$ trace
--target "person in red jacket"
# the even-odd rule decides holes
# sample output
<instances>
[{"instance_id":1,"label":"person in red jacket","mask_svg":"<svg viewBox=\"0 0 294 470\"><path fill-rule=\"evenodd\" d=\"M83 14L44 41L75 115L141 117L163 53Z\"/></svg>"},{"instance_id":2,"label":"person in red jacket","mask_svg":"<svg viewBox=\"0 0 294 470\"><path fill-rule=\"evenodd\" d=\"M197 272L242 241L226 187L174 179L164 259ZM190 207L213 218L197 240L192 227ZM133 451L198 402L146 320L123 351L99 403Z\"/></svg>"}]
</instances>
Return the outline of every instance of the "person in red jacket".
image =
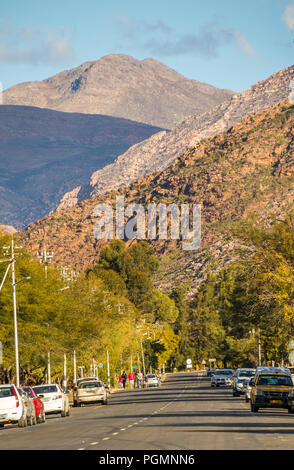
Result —
<instances>
[{"instance_id":1,"label":"person in red jacket","mask_svg":"<svg viewBox=\"0 0 294 470\"><path fill-rule=\"evenodd\" d=\"M130 388L134 388L135 376L134 372L131 371L128 375L129 382L130 384Z\"/></svg>"}]
</instances>

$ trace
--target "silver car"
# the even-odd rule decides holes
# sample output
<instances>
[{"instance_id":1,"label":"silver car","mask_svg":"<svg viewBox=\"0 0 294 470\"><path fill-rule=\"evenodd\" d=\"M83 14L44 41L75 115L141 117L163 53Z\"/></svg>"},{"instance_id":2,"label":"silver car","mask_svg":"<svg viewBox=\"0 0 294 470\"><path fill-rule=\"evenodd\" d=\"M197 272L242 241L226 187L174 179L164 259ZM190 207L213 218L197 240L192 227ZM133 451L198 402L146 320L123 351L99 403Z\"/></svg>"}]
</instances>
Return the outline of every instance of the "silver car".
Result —
<instances>
[{"instance_id":1,"label":"silver car","mask_svg":"<svg viewBox=\"0 0 294 470\"><path fill-rule=\"evenodd\" d=\"M211 378L211 387L215 387L226 386L230 387L232 384L232 377L234 373L233 369L217 369Z\"/></svg>"},{"instance_id":2,"label":"silver car","mask_svg":"<svg viewBox=\"0 0 294 470\"><path fill-rule=\"evenodd\" d=\"M73 398L74 403L74 407L82 406L81 404L91 403L95 403L99 402L105 405L108 403L108 392L100 380L91 379L93 380L82 380L78 382L77 386L74 387Z\"/></svg>"},{"instance_id":3,"label":"silver car","mask_svg":"<svg viewBox=\"0 0 294 470\"><path fill-rule=\"evenodd\" d=\"M238 368L234 375L232 387L233 391L233 395L234 397L239 396L246 393L245 392L245 391L251 377L255 376L255 369L251 368Z\"/></svg>"}]
</instances>

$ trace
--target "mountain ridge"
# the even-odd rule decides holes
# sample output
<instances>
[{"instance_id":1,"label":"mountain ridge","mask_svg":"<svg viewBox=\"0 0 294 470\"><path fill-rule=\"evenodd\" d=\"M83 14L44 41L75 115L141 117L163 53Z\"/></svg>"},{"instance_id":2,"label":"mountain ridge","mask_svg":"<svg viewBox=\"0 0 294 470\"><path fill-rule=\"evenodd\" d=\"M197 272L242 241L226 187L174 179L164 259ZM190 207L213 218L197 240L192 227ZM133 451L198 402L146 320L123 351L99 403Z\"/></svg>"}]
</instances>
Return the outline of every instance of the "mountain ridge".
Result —
<instances>
[{"instance_id":1,"label":"mountain ridge","mask_svg":"<svg viewBox=\"0 0 294 470\"><path fill-rule=\"evenodd\" d=\"M174 127L170 132L161 132L152 136L148 139L130 148L123 154L118 157L114 163L94 172L86 185L77 187L65 194L61 200L58 209L68 208L85 199L102 194L110 188L116 190L124 186L128 186L141 177L166 168L184 152L187 148L191 147L201 140L217 134L226 130L240 121L250 114L261 111L287 99L290 93L290 83L294 78L294 66L290 66L251 86L248 90L234 95L229 99L203 114L188 116Z\"/></svg>"},{"instance_id":2,"label":"mountain ridge","mask_svg":"<svg viewBox=\"0 0 294 470\"><path fill-rule=\"evenodd\" d=\"M192 113L199 114L230 97L234 92L230 90L222 90L196 80L188 79L160 62L150 58L140 61L124 54L109 54L96 61L86 62L75 68L61 72L40 82L27 82L13 86L3 92L3 99L5 104L38 106L61 111L109 115L146 123L155 126L168 129L185 116Z\"/></svg>"}]
</instances>

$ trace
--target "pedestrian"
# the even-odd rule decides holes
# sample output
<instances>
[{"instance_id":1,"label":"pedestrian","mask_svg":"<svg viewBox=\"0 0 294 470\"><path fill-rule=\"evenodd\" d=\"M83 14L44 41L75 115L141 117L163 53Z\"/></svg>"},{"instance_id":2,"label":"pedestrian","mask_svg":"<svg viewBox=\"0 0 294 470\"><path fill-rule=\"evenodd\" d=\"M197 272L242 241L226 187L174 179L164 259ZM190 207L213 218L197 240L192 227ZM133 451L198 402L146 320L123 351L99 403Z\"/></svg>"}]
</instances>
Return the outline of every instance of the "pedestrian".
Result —
<instances>
[{"instance_id":1,"label":"pedestrian","mask_svg":"<svg viewBox=\"0 0 294 470\"><path fill-rule=\"evenodd\" d=\"M143 384L143 375L141 371L140 371L137 376L138 386L138 388L142 388Z\"/></svg>"},{"instance_id":2,"label":"pedestrian","mask_svg":"<svg viewBox=\"0 0 294 470\"><path fill-rule=\"evenodd\" d=\"M130 388L134 389L132 388L134 388L135 376L134 372L132 370L128 375L129 382L130 384Z\"/></svg>"},{"instance_id":3,"label":"pedestrian","mask_svg":"<svg viewBox=\"0 0 294 470\"><path fill-rule=\"evenodd\" d=\"M122 388L123 384L122 386L122 378L120 374L118 378L119 380L119 388Z\"/></svg>"},{"instance_id":4,"label":"pedestrian","mask_svg":"<svg viewBox=\"0 0 294 470\"><path fill-rule=\"evenodd\" d=\"M125 389L127 377L127 374L125 372L125 370L121 376L122 383L123 387L123 389Z\"/></svg>"}]
</instances>

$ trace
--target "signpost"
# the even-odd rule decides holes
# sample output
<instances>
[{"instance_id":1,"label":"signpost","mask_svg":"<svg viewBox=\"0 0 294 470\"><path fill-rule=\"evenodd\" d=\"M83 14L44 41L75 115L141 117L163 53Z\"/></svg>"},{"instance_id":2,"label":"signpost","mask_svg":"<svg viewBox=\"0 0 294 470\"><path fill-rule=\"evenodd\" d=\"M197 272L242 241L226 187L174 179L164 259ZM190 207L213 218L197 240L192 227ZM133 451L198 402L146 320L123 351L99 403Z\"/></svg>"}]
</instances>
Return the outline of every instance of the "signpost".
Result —
<instances>
[{"instance_id":1,"label":"signpost","mask_svg":"<svg viewBox=\"0 0 294 470\"><path fill-rule=\"evenodd\" d=\"M192 367L192 360L191 359L187 359L186 362L186 367L187 369L191 369Z\"/></svg>"}]
</instances>

